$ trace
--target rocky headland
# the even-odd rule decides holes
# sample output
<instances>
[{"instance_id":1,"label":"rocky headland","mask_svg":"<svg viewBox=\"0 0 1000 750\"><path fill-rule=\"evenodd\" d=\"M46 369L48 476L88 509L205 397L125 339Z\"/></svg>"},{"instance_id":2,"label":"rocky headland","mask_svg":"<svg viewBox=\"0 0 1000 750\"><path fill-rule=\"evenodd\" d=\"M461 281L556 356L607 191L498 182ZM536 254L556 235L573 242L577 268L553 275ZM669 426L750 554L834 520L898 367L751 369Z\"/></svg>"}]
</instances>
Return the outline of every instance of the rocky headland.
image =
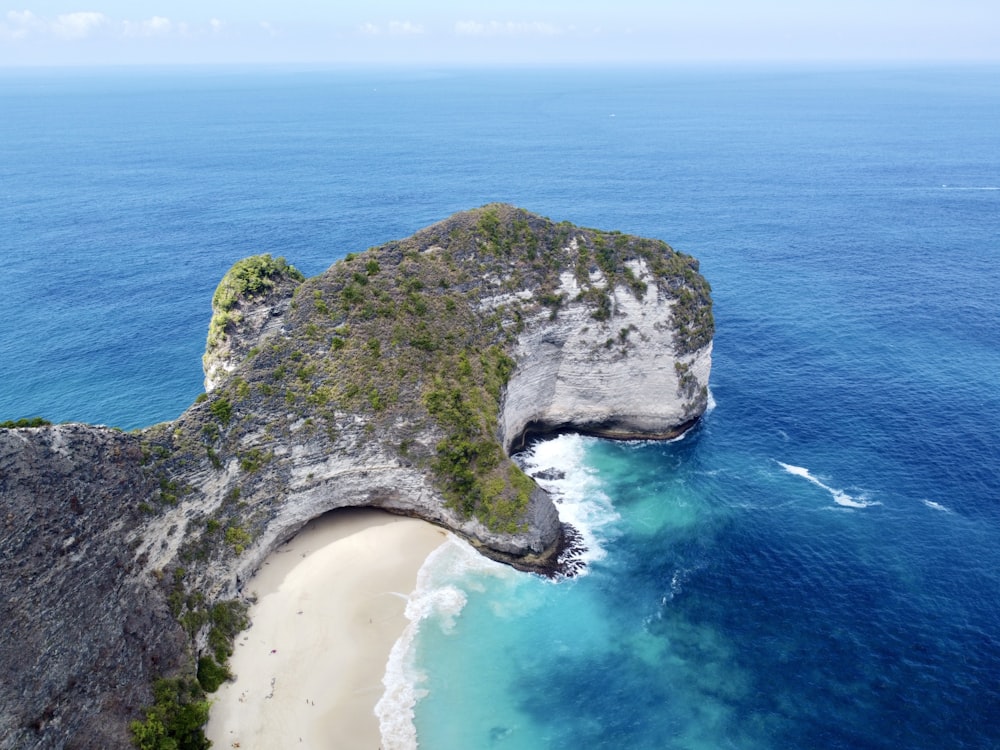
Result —
<instances>
[{"instance_id":1,"label":"rocky headland","mask_svg":"<svg viewBox=\"0 0 1000 750\"><path fill-rule=\"evenodd\" d=\"M713 330L709 289L694 260L660 241L560 224L510 206L497 204L458 214L411 237L349 256L310 280L282 260L260 255L236 263L216 290L204 362L206 392L176 420L129 434L99 426L63 425L0 430L0 619L0 748L55 747L89 748L141 747L204 747L205 693L224 679L233 636L245 625L242 584L270 553L310 520L336 508L366 506L424 519L454 531L489 556L527 570L556 573L568 537L550 498L508 458L532 436L570 430L615 438L671 438L692 426L706 408Z\"/></svg>"}]
</instances>

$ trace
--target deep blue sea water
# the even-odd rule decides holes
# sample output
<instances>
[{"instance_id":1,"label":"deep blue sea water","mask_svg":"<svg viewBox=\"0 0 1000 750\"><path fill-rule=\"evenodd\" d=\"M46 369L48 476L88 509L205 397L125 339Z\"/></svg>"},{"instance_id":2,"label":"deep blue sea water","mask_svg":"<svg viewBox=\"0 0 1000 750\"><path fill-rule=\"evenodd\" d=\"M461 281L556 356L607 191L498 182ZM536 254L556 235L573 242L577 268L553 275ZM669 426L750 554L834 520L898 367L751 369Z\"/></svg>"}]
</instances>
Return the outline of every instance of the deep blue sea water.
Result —
<instances>
[{"instance_id":1,"label":"deep blue sea water","mask_svg":"<svg viewBox=\"0 0 1000 750\"><path fill-rule=\"evenodd\" d=\"M658 237L699 258L715 292L717 328L712 385L715 407L691 434L675 443L613 443L570 436L537 445L525 464L567 472L552 488L593 539L588 575L559 584L482 563L457 544L445 548L422 573L423 620L401 667L420 695L414 722L420 747L435 750L570 748L935 748L1000 747L1000 70L993 68L870 70L316 71L191 69L0 72L0 419L39 415L134 428L177 416L202 389L200 363L213 288L234 260L255 252L279 253L312 275L348 252L406 235L457 210L501 199L560 220Z\"/></svg>"}]
</instances>

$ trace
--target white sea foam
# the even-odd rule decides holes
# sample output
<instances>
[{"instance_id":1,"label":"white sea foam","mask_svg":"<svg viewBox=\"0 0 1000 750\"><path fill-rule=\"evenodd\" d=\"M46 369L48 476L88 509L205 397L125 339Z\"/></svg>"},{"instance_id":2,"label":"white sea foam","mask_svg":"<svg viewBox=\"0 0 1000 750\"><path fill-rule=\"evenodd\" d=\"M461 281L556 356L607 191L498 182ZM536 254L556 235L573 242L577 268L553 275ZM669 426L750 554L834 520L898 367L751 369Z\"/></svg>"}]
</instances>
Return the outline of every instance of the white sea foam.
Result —
<instances>
[{"instance_id":1,"label":"white sea foam","mask_svg":"<svg viewBox=\"0 0 1000 750\"><path fill-rule=\"evenodd\" d=\"M708 393L706 409L706 414L710 413L716 408L717 404L713 393L710 387Z\"/></svg>"},{"instance_id":2,"label":"white sea foam","mask_svg":"<svg viewBox=\"0 0 1000 750\"><path fill-rule=\"evenodd\" d=\"M939 503L926 499L922 499L922 501L926 506L935 510L949 513L952 511L945 506Z\"/></svg>"},{"instance_id":3,"label":"white sea foam","mask_svg":"<svg viewBox=\"0 0 1000 750\"><path fill-rule=\"evenodd\" d=\"M864 495L855 497L842 490L834 488L824 483L810 473L808 469L776 461L782 468L789 473L803 478L822 488L831 494L836 504L847 508L863 508L880 504L876 501L868 501Z\"/></svg>"},{"instance_id":4,"label":"white sea foam","mask_svg":"<svg viewBox=\"0 0 1000 750\"><path fill-rule=\"evenodd\" d=\"M605 558L606 552L602 542L608 539L619 516L604 491L596 472L585 464L586 448L597 439L574 434L565 434L533 445L531 449L517 456L518 465L552 495L561 521L570 525L580 534L585 550L578 558L586 564ZM577 574L586 574L585 568Z\"/></svg>"},{"instance_id":5,"label":"white sea foam","mask_svg":"<svg viewBox=\"0 0 1000 750\"><path fill-rule=\"evenodd\" d=\"M664 595L664 602L672 600L683 591L683 587L689 578L690 572L682 568L678 568L673 574L671 579L669 595Z\"/></svg>"},{"instance_id":6,"label":"white sea foam","mask_svg":"<svg viewBox=\"0 0 1000 750\"><path fill-rule=\"evenodd\" d=\"M467 592L483 590L487 577L517 577L522 575L511 568L487 559L458 537L450 534L448 540L428 557L418 574L416 588L408 598L405 614L409 624L392 648L383 678L384 692L374 711L379 719L383 750L414 750L418 747L414 716L416 704L428 693L423 686L427 678L416 662L416 643L422 628L433 622L446 633L453 628L467 601ZM609 526L619 519L594 472L585 465L586 445L594 439L575 435L566 435L535 444L531 450L518 456L518 462L526 472L533 475L548 470L554 478L537 478L538 483L552 494L561 520L573 526L580 534L586 549L580 559L585 562L600 560L606 553L600 541L608 538Z\"/></svg>"},{"instance_id":7,"label":"white sea foam","mask_svg":"<svg viewBox=\"0 0 1000 750\"><path fill-rule=\"evenodd\" d=\"M466 590L477 590L476 579L486 575L494 576L517 575L512 569L485 558L464 541L450 534L448 540L428 557L418 573L416 588L408 598L405 613L408 623L403 633L391 649L383 679L384 692L375 709L380 725L383 750L414 750L418 747L414 716L415 705L428 693L421 685L428 679L416 664L415 647L418 636L425 623L434 622L445 632L450 632L467 601Z\"/></svg>"}]
</instances>

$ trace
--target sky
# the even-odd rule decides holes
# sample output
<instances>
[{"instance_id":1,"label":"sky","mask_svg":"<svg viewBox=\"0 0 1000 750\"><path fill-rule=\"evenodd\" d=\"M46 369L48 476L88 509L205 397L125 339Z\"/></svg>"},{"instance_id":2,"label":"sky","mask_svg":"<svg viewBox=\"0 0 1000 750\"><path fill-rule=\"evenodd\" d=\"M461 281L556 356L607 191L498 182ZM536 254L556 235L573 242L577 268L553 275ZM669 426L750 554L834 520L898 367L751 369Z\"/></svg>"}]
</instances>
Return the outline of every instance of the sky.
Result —
<instances>
[{"instance_id":1,"label":"sky","mask_svg":"<svg viewBox=\"0 0 1000 750\"><path fill-rule=\"evenodd\" d=\"M561 65L824 62L845 63L917 62L1000 62L1000 0L555 0L420 0L368 0L364 3L335 0L23 0L20 5L0 0L0 66L37 66L187 64L482 65Z\"/></svg>"}]
</instances>

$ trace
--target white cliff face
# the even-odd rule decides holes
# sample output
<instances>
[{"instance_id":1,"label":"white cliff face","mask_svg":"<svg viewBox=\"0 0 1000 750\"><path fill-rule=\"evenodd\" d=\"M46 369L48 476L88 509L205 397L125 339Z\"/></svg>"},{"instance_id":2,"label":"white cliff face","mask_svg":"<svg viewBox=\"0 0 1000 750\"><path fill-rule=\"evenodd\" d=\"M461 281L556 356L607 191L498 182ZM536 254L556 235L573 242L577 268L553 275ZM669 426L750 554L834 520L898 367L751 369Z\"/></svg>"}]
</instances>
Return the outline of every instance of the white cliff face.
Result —
<instances>
[{"instance_id":1,"label":"white cliff face","mask_svg":"<svg viewBox=\"0 0 1000 750\"><path fill-rule=\"evenodd\" d=\"M418 517L458 533L493 557L504 559L541 558L560 537L560 520L547 494L539 488L531 499L528 522L519 534L495 534L475 518L465 518L447 505L425 470L405 462L380 441L371 439L365 423L344 415L340 433L334 445L301 424L278 444L263 433L248 435L244 441L245 448L268 448L274 457L262 471L248 476L234 457L219 469L205 467L186 476L196 489L147 525L136 540L135 555L150 576L183 556L182 543L210 539L204 522L233 503L233 490L240 487L238 502L252 512L243 521L251 524L254 511L267 515L250 543L237 554L216 555L188 574L199 579L198 588L213 598L229 598L238 595L242 585L276 548L294 536L307 522L339 508L372 507L407 516ZM441 437L432 430L417 437L433 444Z\"/></svg>"},{"instance_id":2,"label":"white cliff face","mask_svg":"<svg viewBox=\"0 0 1000 750\"><path fill-rule=\"evenodd\" d=\"M547 310L527 320L513 351L517 367L507 386L500 426L503 444L508 450L520 448L524 435L568 429L615 438L665 438L677 435L704 411L711 363L711 343L689 355L677 355L674 344L673 300L660 291L642 261L634 261L630 266L638 279L647 283L647 290L640 300L628 288L619 286L610 291L613 312L607 321L594 320L591 307L576 299L580 291L572 273L562 273L560 290L568 301L553 319ZM604 280L596 275L590 281L600 287Z\"/></svg>"},{"instance_id":3,"label":"white cliff face","mask_svg":"<svg viewBox=\"0 0 1000 750\"><path fill-rule=\"evenodd\" d=\"M377 447L349 456L336 456L311 451L309 444L295 447L294 480L265 530L237 560L229 560L232 574L221 578L231 582L232 588L224 595L233 596L242 581L246 580L273 550L292 537L308 522L332 510L355 507L374 507L398 514L420 518L456 532L490 552L519 557L535 555L540 557L558 536L559 518L547 495L539 489L532 501L532 523L519 534L495 534L474 519L464 518L446 506L440 494L420 469L404 465L395 457Z\"/></svg>"},{"instance_id":4,"label":"white cliff face","mask_svg":"<svg viewBox=\"0 0 1000 750\"><path fill-rule=\"evenodd\" d=\"M282 317L290 305L290 297L273 294L252 304L237 305L236 320L229 324L230 329L224 339L203 356L204 383L205 391L210 393L231 374L253 345L258 345L274 334L280 332ZM280 290L290 295L291 288Z\"/></svg>"},{"instance_id":5,"label":"white cliff face","mask_svg":"<svg viewBox=\"0 0 1000 750\"><path fill-rule=\"evenodd\" d=\"M293 448L293 475L284 501L248 559L259 555L261 561L275 547L290 538L307 522L333 509L352 507L373 507L408 516L418 517L457 532L477 545L484 545L489 550L514 556L541 555L558 536L559 519L547 495L539 490L533 500L530 512L533 521L519 534L499 534L492 532L475 519L465 518L447 506L424 470L404 463L376 441L362 439L363 428L354 436L345 436L346 450L332 454L319 443L300 443ZM240 578L250 574L257 566L251 558L241 564Z\"/></svg>"}]
</instances>

